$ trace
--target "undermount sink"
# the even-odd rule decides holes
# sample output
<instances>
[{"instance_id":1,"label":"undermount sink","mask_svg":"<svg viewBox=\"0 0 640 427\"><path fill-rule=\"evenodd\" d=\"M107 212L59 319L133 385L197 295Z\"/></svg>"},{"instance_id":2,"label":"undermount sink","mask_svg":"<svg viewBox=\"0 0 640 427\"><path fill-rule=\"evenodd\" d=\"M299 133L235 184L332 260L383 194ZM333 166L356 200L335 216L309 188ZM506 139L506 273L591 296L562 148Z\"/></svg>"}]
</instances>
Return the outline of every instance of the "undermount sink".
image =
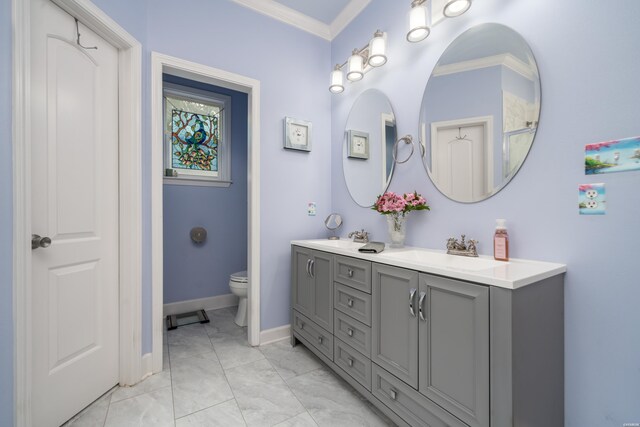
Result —
<instances>
[{"instance_id":1,"label":"undermount sink","mask_svg":"<svg viewBox=\"0 0 640 427\"><path fill-rule=\"evenodd\" d=\"M509 263L485 258L467 257L427 251L411 249L403 251L388 251L384 252L384 256L400 260L405 260L411 262L423 263L446 268L471 271L476 271L489 269L502 266Z\"/></svg>"}]
</instances>

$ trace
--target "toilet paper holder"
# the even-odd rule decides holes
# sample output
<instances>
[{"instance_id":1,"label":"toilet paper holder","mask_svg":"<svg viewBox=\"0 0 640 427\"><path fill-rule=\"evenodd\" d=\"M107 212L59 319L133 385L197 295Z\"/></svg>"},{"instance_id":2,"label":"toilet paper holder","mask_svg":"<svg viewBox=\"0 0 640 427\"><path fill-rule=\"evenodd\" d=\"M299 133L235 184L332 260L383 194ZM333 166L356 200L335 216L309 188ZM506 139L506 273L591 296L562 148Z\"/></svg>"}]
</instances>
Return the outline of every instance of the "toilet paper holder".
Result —
<instances>
[{"instance_id":1,"label":"toilet paper holder","mask_svg":"<svg viewBox=\"0 0 640 427\"><path fill-rule=\"evenodd\" d=\"M199 244L203 243L206 239L207 235L207 230L203 227L195 227L191 229L190 234L191 240L195 243Z\"/></svg>"}]
</instances>

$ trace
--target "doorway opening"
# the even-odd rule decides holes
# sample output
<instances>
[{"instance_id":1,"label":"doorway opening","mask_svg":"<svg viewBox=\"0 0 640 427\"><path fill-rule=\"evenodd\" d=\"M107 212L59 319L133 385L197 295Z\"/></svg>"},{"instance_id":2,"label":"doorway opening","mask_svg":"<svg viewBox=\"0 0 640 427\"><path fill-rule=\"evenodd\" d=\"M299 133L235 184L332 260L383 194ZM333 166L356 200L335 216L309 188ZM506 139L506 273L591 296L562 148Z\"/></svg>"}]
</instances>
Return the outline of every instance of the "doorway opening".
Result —
<instances>
[{"instance_id":1,"label":"doorway opening","mask_svg":"<svg viewBox=\"0 0 640 427\"><path fill-rule=\"evenodd\" d=\"M259 135L259 106L260 88L259 81L221 70L153 52L152 57L152 144L151 151L152 173L152 317L153 336L152 369L154 373L162 371L164 316L175 310L190 311L202 308L208 309L234 305L237 298L229 292L229 276L242 270L239 263L245 262L248 282L248 343L253 346L259 345L260 327L260 283L259 258L260 254L259 187L260 164ZM200 176L190 176L170 165L171 160L163 146L166 141L165 131L166 91L167 86L189 88L198 95L215 94L219 97L228 97L231 117L238 116L239 122L226 124L231 136L231 143L239 148L244 145L245 152L230 150L230 179L208 180ZM202 285L181 286L191 281L189 271L183 269L181 273L166 265L181 248L174 248L174 242L181 241L188 250L212 264L219 261L227 266L217 269L198 268L196 280ZM217 224L213 213L208 224L204 212L199 212L198 218L185 219L186 213L177 212L187 196L196 204L208 204L208 210L232 214L234 226L223 229L225 223ZM205 243L194 243L187 234L195 227L203 227L207 232ZM206 131L205 119L199 116L201 124L194 122L193 131ZM237 202L218 200L219 206L215 205L215 193L230 197ZM224 261L221 254L226 251L230 260ZM205 295L204 288L211 292L213 286L213 295ZM192 142L194 134L185 138ZM180 223L180 229L170 228ZM191 302L199 306L191 308ZM212 251L203 250L208 246Z\"/></svg>"}]
</instances>

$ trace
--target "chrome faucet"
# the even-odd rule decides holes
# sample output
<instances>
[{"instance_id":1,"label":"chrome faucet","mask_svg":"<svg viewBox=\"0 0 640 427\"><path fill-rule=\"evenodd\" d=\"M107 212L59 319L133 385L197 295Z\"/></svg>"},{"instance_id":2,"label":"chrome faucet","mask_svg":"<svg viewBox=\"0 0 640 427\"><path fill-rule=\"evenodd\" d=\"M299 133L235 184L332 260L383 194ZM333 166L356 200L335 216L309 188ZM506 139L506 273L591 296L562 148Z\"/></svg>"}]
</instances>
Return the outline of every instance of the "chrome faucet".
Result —
<instances>
[{"instance_id":1,"label":"chrome faucet","mask_svg":"<svg viewBox=\"0 0 640 427\"><path fill-rule=\"evenodd\" d=\"M355 231L351 232L348 234L348 238L352 238L353 236L353 241L355 242L364 243L368 243L369 241L369 234L363 229L360 231Z\"/></svg>"},{"instance_id":2,"label":"chrome faucet","mask_svg":"<svg viewBox=\"0 0 640 427\"><path fill-rule=\"evenodd\" d=\"M462 233L460 242L451 236L447 241L447 254L474 257L478 257L477 250L477 245L479 241L471 239L467 242L464 241L466 236Z\"/></svg>"}]
</instances>

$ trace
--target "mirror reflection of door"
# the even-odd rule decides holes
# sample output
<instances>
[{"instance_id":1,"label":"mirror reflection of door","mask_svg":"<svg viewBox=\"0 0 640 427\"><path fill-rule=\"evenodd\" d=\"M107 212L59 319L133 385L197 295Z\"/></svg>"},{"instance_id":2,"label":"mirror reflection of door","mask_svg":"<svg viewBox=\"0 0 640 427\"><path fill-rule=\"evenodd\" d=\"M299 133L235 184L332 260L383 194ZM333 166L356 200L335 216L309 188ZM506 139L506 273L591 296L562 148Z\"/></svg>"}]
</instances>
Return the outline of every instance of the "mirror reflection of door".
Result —
<instances>
[{"instance_id":1,"label":"mirror reflection of door","mask_svg":"<svg viewBox=\"0 0 640 427\"><path fill-rule=\"evenodd\" d=\"M381 144L382 156L383 161L381 162L382 168L382 185L385 189L389 182L393 169L394 162L392 153L395 142L396 134L395 116L387 113L382 113L381 116L382 133L383 139L383 144Z\"/></svg>"},{"instance_id":2,"label":"mirror reflection of door","mask_svg":"<svg viewBox=\"0 0 640 427\"><path fill-rule=\"evenodd\" d=\"M442 192L449 197L457 200L470 201L486 196L492 187L493 177L493 169L491 135L492 121L490 117L443 122L432 122L431 135L432 173Z\"/></svg>"}]
</instances>

